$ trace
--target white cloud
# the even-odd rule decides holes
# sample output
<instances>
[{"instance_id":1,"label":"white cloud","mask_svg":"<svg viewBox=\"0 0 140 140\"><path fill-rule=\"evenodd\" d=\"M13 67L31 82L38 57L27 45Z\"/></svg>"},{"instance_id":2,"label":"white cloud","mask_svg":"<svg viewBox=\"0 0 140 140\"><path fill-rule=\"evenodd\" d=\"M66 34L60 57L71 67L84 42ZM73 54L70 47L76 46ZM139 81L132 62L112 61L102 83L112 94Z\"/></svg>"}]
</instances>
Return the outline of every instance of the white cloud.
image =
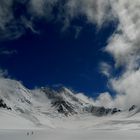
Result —
<instances>
[{"instance_id":1,"label":"white cloud","mask_svg":"<svg viewBox=\"0 0 140 140\"><path fill-rule=\"evenodd\" d=\"M119 0L111 4L116 14L119 21L119 25L116 33L110 38L109 43L106 49L109 52L113 55L116 61L116 65L118 66L126 64L125 65L127 66L138 59L139 59L140 47L140 40L139 42L140 31L139 26L140 28L140 8L137 8L140 6L140 2L137 0L132 1L128 0L122 0L124 1Z\"/></svg>"},{"instance_id":2,"label":"white cloud","mask_svg":"<svg viewBox=\"0 0 140 140\"><path fill-rule=\"evenodd\" d=\"M101 62L99 66L99 71L104 75L109 78L111 76L112 70L111 66L107 63L103 62Z\"/></svg>"},{"instance_id":3,"label":"white cloud","mask_svg":"<svg viewBox=\"0 0 140 140\"><path fill-rule=\"evenodd\" d=\"M29 2L29 6L28 9L29 7L28 11L30 12L35 16L40 16L38 17L42 16L47 17L47 18L51 16L53 16L52 13L52 11L55 5L57 4L58 0L30 0Z\"/></svg>"},{"instance_id":4,"label":"white cloud","mask_svg":"<svg viewBox=\"0 0 140 140\"><path fill-rule=\"evenodd\" d=\"M113 89L117 91L116 92L120 95L116 96L118 97L120 96L123 97L123 107L130 107L130 105L136 105L140 106L140 85L139 87L140 79L140 69L136 70L135 72L135 70L130 72L129 71L124 73L120 78L116 79L112 79L111 82Z\"/></svg>"},{"instance_id":5,"label":"white cloud","mask_svg":"<svg viewBox=\"0 0 140 140\"><path fill-rule=\"evenodd\" d=\"M103 106L108 108L108 107L110 108L114 107L114 102L111 96L108 92L104 92L106 93L101 93L97 99L95 101L95 105L98 106Z\"/></svg>"},{"instance_id":6,"label":"white cloud","mask_svg":"<svg viewBox=\"0 0 140 140\"><path fill-rule=\"evenodd\" d=\"M93 104L94 106L95 103L93 99L88 97L89 96L84 95L84 93L79 93L75 95L77 96L77 97L83 101L87 103Z\"/></svg>"},{"instance_id":7,"label":"white cloud","mask_svg":"<svg viewBox=\"0 0 140 140\"><path fill-rule=\"evenodd\" d=\"M67 10L66 11L70 18L72 18L76 17L80 15L83 15L87 17L87 22L94 23L92 24L96 24L100 27L104 23L106 22L104 21L113 20L112 12L111 14L110 9L110 4L109 0L77 0L79 1L73 0L68 0L68 2L66 4L66 9L69 9ZM112 18L110 18L111 16Z\"/></svg>"},{"instance_id":8,"label":"white cloud","mask_svg":"<svg viewBox=\"0 0 140 140\"><path fill-rule=\"evenodd\" d=\"M79 1L73 0L69 0L65 1L61 0L23 0L19 1L15 0L1 0L0 3L0 38L3 39L14 39L19 37L23 34L25 33L25 29L28 28L35 32L34 27L34 20L39 20L37 19L43 18L47 20L51 20L52 19L56 21L60 21L64 24L64 28L68 26L69 26L71 20L76 17L80 16L84 16L87 17L87 21L85 22L89 22L95 24L99 27L107 21L113 19L112 12L110 12L110 4L109 0L77 0ZM18 17L15 17L15 15L14 9L19 9L20 9L19 5L24 5L24 11L26 12L22 12L16 11L16 15L18 12ZM57 7L57 13L56 11L55 16L53 12L55 7L55 10ZM15 6L15 7L13 10L13 6ZM28 12L28 17L27 15Z\"/></svg>"},{"instance_id":9,"label":"white cloud","mask_svg":"<svg viewBox=\"0 0 140 140\"><path fill-rule=\"evenodd\" d=\"M131 105L135 104L140 106L139 100L140 98L140 85L139 87L140 79L140 29L140 1L138 0L132 0L134 1L128 0L119 0L115 2L112 1L112 6L115 13L114 15L116 15L119 21L119 25L118 28L111 38L110 38L108 42L108 46L106 47L106 51L107 51L113 56L116 63L115 66L124 68L124 70L122 74L118 77L110 79L110 83L112 88L118 93L114 101L114 104L119 104L117 105L122 106L125 108L130 106Z\"/></svg>"},{"instance_id":10,"label":"white cloud","mask_svg":"<svg viewBox=\"0 0 140 140\"><path fill-rule=\"evenodd\" d=\"M13 17L12 13L10 13L11 5L12 7L13 0L9 0L5 1L6 0L1 0L0 3L0 28L4 30L5 29L5 25L8 21L9 23L9 19L10 21Z\"/></svg>"},{"instance_id":11,"label":"white cloud","mask_svg":"<svg viewBox=\"0 0 140 140\"><path fill-rule=\"evenodd\" d=\"M17 54L17 51L15 50L10 50L12 51L6 50L2 50L1 52L0 50L0 55L10 55Z\"/></svg>"}]
</instances>

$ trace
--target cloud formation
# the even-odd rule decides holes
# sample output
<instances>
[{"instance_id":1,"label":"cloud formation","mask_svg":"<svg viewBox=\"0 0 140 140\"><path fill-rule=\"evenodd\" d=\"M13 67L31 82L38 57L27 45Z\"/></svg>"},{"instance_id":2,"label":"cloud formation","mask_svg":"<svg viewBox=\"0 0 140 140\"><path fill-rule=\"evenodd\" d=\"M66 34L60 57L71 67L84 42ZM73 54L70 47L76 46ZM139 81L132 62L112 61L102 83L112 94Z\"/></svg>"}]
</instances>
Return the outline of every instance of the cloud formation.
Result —
<instances>
[{"instance_id":1,"label":"cloud formation","mask_svg":"<svg viewBox=\"0 0 140 140\"><path fill-rule=\"evenodd\" d=\"M19 1L10 0L4 1L6 0L1 0L0 3L0 38L1 40L14 39L19 37L25 32L23 24L22 19L17 17L16 19L16 17L14 9L15 10L14 4Z\"/></svg>"},{"instance_id":2,"label":"cloud formation","mask_svg":"<svg viewBox=\"0 0 140 140\"><path fill-rule=\"evenodd\" d=\"M69 25L72 19L77 17L80 16L84 16L87 18L87 22L93 23L97 25L99 27L108 20L112 20L111 16L112 12L110 12L111 7L110 4L109 0L103 1L105 0L77 0L79 1L71 0L5 0L1 0L0 3L0 39L3 40L19 38L20 36L26 32L26 29L29 29L35 32L34 25L36 20L38 20L42 18L46 20L46 21L51 20L59 21L63 23L64 27L70 26Z\"/></svg>"},{"instance_id":3,"label":"cloud formation","mask_svg":"<svg viewBox=\"0 0 140 140\"><path fill-rule=\"evenodd\" d=\"M119 0L113 3L112 1L112 6L115 14L113 15L116 15L119 21L119 23L118 27L116 31L109 40L106 49L107 53L108 52L114 57L116 69L120 67L123 68L123 73L117 77L110 79L110 84L113 89L118 93L116 100L119 100L121 96L121 100L122 100L120 104L123 103L122 106L126 107L129 105L137 104L136 105L140 106L139 100L140 96L140 88L139 84L140 80L140 33L140 1L138 0L131 1L132 0Z\"/></svg>"},{"instance_id":4,"label":"cloud formation","mask_svg":"<svg viewBox=\"0 0 140 140\"><path fill-rule=\"evenodd\" d=\"M105 76L109 78L111 76L112 72L112 68L108 63L102 62L101 62L99 66L99 71Z\"/></svg>"},{"instance_id":5,"label":"cloud formation","mask_svg":"<svg viewBox=\"0 0 140 140\"><path fill-rule=\"evenodd\" d=\"M113 55L115 60L116 60L116 66L120 66L125 64L128 67L126 68L136 67L136 63L135 62L140 59L139 57L140 51L140 43L139 39L140 31L139 26L140 28L140 2L137 0L132 1L128 0L122 0L124 1L118 0L112 4L113 9L116 14L119 21L119 25L118 28L112 37L110 38L109 43L106 49L109 52ZM124 56L125 54L125 58Z\"/></svg>"},{"instance_id":6,"label":"cloud formation","mask_svg":"<svg viewBox=\"0 0 140 140\"><path fill-rule=\"evenodd\" d=\"M7 50L7 49L3 47L3 49L1 46L0 51L0 56L3 55L9 56L19 53L15 50Z\"/></svg>"},{"instance_id":7,"label":"cloud formation","mask_svg":"<svg viewBox=\"0 0 140 140\"><path fill-rule=\"evenodd\" d=\"M117 94L115 98L111 98L109 94L105 93L101 94L97 100L96 104L105 104L110 103L107 105L112 106L118 106L122 108L130 107L130 106L134 104L140 106L139 100L140 98L140 85L139 87L140 79L140 1L138 0L114 0L109 0L105 1L99 0L80 0L79 7L78 9L78 4L77 4L79 1L70 0L68 3L69 7L69 11L72 18L73 17L77 14L82 14L86 16L87 17L87 21L98 25L98 26L102 26L110 21L116 20L116 18L118 22L118 26L116 30L113 35L109 38L108 43L109 44L105 47L105 51L112 55L114 59L115 63L114 65L116 70L120 68L123 70L119 76L113 77L113 75L111 75L111 66L110 66L106 63L101 63L100 68L101 73L102 73L108 77L109 77L109 82L110 88L114 90Z\"/></svg>"},{"instance_id":8,"label":"cloud formation","mask_svg":"<svg viewBox=\"0 0 140 140\"><path fill-rule=\"evenodd\" d=\"M103 1L105 0L81 0L77 1L73 0L68 0L67 4L66 2L66 7L68 10L66 11L71 18L81 15L83 15L87 17L87 22L90 22L98 25L99 26L100 26L108 20L112 20L113 19L109 17L112 17L112 13L110 11L111 9L109 0Z\"/></svg>"}]
</instances>

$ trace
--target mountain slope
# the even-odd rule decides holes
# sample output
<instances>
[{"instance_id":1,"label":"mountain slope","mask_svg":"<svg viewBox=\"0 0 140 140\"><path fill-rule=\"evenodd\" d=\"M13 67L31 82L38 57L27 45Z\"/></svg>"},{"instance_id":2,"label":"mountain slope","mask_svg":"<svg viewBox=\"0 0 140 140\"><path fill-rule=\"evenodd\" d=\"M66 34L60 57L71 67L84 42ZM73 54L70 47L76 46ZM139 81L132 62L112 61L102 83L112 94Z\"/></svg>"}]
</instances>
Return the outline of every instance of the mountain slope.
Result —
<instances>
[{"instance_id":1,"label":"mountain slope","mask_svg":"<svg viewBox=\"0 0 140 140\"><path fill-rule=\"evenodd\" d=\"M82 100L77 94L70 90L64 87L61 87L57 89L47 88L43 87L39 89L30 90L26 88L19 82L14 80L8 79L0 78L0 114L1 112L0 120L7 122L10 120L13 122L20 122L16 124L21 124L20 121L23 120L27 126L30 124L30 126L42 127L45 126L53 128L58 127L64 127L64 119L65 121L65 126L74 128L79 127L95 127L99 126L103 127L112 126L123 122L127 121L128 122L136 122L132 119L138 120L139 112L139 108L133 105L129 110L123 111L116 108L108 108L96 106L90 101L86 100ZM14 115L17 120L15 121L14 117L9 117Z\"/></svg>"}]
</instances>

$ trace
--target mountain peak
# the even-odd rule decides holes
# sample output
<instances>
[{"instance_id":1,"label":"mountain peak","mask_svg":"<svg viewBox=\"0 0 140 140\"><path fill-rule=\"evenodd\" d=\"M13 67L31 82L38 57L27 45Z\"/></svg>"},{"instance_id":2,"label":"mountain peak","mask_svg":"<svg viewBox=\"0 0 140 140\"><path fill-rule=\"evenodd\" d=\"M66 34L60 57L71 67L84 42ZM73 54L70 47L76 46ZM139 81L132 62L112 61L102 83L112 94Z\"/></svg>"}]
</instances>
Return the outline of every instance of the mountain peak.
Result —
<instances>
[{"instance_id":1,"label":"mountain peak","mask_svg":"<svg viewBox=\"0 0 140 140\"><path fill-rule=\"evenodd\" d=\"M92 101L86 102L86 100L82 100L76 93L69 89L63 86L60 86L56 88L48 87L42 87L38 90L34 91L35 90L30 90L24 87L20 82L16 82L15 80L11 80L5 79L7 80L0 81L1 82L0 89L0 98L3 101L1 106L5 105L13 111L26 115L28 114L32 116L32 115L37 113L42 114L48 114L51 116L56 115L69 116L79 114L88 114L96 116L103 116L111 114L116 114L114 113L120 112L120 110L116 108L108 109L110 108L99 107L95 106L91 103L90 102Z\"/></svg>"}]
</instances>

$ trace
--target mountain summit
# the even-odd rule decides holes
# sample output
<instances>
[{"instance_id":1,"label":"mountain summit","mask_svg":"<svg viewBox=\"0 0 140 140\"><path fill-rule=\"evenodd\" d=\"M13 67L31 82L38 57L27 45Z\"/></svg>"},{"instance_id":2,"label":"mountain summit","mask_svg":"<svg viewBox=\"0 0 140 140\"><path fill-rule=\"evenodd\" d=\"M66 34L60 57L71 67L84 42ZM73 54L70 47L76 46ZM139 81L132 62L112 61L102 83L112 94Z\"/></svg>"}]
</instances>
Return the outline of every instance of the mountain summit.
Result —
<instances>
[{"instance_id":1,"label":"mountain summit","mask_svg":"<svg viewBox=\"0 0 140 140\"><path fill-rule=\"evenodd\" d=\"M44 87L34 90L30 90L24 87L21 83L14 80L6 79L0 79L0 107L6 109L10 111L13 111L19 114L24 114L24 116L28 116L28 115L36 117L35 114L44 114L52 116L57 116L57 115L65 117L78 114L87 114L98 116L102 116L111 115L122 111L116 108L110 108L100 107L94 106L94 105L79 98L76 93L65 87L61 87L56 89Z\"/></svg>"}]
</instances>

